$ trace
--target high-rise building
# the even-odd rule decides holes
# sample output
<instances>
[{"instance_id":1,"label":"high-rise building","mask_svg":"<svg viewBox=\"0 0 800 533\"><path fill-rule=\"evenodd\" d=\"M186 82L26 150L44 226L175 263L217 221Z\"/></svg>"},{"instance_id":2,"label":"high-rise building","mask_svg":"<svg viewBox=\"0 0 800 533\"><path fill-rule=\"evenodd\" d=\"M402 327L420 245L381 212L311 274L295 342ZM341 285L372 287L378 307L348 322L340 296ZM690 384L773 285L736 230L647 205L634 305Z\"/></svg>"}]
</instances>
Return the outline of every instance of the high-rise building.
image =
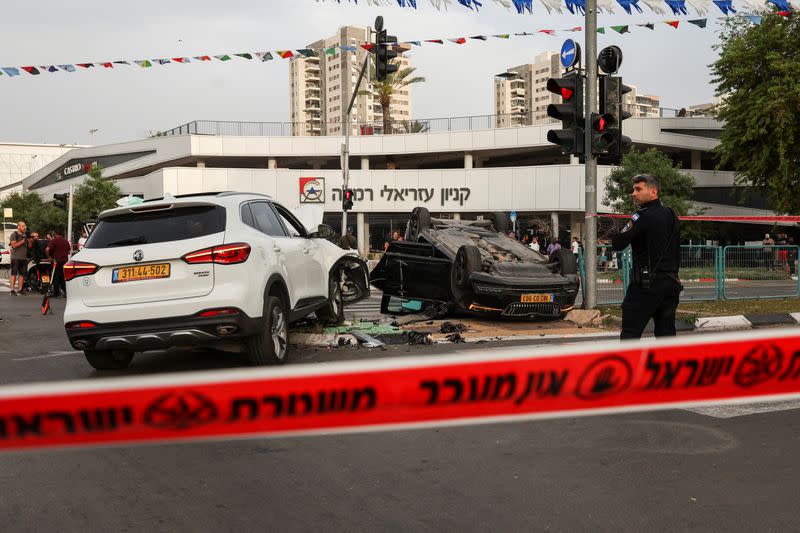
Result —
<instances>
[{"instance_id":1,"label":"high-rise building","mask_svg":"<svg viewBox=\"0 0 800 533\"><path fill-rule=\"evenodd\" d=\"M548 78L564 76L565 70L561 65L558 52L548 51L536 55L533 63L514 67L494 77L495 89L494 94L496 121L496 127L506 127L520 125L543 124L555 121L547 115L547 105L561 103L561 98L547 90L546 86ZM639 95L635 86L625 82L633 90L624 96L623 108L636 118L651 117L659 117L660 98L654 95Z\"/></svg>"},{"instance_id":2,"label":"high-rise building","mask_svg":"<svg viewBox=\"0 0 800 533\"><path fill-rule=\"evenodd\" d=\"M348 26L340 28L334 36L309 44L307 48L320 51L318 57L300 57L292 59L290 67L290 119L293 124L293 135L342 135L347 107L354 90L360 70L368 53L361 45L372 41L370 28ZM380 133L383 125L382 109L379 100L371 93L357 96L351 115L352 133L357 134L359 128L373 128L374 133ZM397 91L392 97L391 116L393 124L401 124L411 120L411 87L407 86ZM410 67L410 60L401 53L409 49L398 46L398 68L402 69ZM360 90L372 91L373 87L366 76ZM351 50L342 50L340 46L350 46Z\"/></svg>"}]
</instances>

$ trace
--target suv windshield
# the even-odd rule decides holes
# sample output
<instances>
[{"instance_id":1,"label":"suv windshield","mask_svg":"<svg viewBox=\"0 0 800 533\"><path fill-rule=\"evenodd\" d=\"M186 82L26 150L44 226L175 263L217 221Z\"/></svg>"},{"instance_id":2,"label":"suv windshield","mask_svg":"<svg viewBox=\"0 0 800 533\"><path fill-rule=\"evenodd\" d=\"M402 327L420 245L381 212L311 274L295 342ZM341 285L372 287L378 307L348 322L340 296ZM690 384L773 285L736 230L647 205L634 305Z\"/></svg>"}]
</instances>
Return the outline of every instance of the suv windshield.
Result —
<instances>
[{"instance_id":1,"label":"suv windshield","mask_svg":"<svg viewBox=\"0 0 800 533\"><path fill-rule=\"evenodd\" d=\"M225 231L225 208L218 206L190 206L161 211L138 213L127 213L102 219L98 222L85 244L85 248L102 248L174 241L196 238Z\"/></svg>"}]
</instances>

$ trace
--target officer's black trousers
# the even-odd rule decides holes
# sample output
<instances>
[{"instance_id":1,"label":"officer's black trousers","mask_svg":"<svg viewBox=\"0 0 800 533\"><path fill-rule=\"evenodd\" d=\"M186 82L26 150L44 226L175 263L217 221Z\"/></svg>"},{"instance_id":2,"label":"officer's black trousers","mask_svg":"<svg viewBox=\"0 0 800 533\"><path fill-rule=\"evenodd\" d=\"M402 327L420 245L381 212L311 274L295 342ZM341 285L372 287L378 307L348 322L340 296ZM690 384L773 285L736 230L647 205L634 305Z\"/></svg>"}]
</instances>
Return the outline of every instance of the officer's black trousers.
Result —
<instances>
[{"instance_id":1,"label":"officer's black trousers","mask_svg":"<svg viewBox=\"0 0 800 533\"><path fill-rule=\"evenodd\" d=\"M676 336L675 321L676 309L679 302L680 286L676 281L668 278L659 278L653 280L649 289L645 289L634 283L630 284L622 305L623 314L621 339L640 339L649 319L653 318L656 337Z\"/></svg>"}]
</instances>

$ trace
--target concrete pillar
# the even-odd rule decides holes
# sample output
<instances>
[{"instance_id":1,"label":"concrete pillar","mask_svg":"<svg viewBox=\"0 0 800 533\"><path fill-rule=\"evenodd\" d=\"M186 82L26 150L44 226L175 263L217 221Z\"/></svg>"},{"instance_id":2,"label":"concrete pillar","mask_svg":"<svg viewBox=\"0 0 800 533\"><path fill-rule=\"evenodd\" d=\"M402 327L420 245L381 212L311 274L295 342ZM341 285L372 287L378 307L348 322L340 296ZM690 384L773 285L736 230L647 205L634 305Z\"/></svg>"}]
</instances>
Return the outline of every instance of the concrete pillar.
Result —
<instances>
[{"instance_id":1,"label":"concrete pillar","mask_svg":"<svg viewBox=\"0 0 800 533\"><path fill-rule=\"evenodd\" d=\"M559 217L557 212L552 212L551 215L552 237L559 238Z\"/></svg>"},{"instance_id":2,"label":"concrete pillar","mask_svg":"<svg viewBox=\"0 0 800 533\"><path fill-rule=\"evenodd\" d=\"M474 168L473 163L473 154L471 153L465 153L464 156L464 168L466 169L470 169Z\"/></svg>"},{"instance_id":3,"label":"concrete pillar","mask_svg":"<svg viewBox=\"0 0 800 533\"><path fill-rule=\"evenodd\" d=\"M580 213L571 213L570 223L571 235L573 237L578 237L582 242L583 238L582 232L583 226L581 219Z\"/></svg>"},{"instance_id":4,"label":"concrete pillar","mask_svg":"<svg viewBox=\"0 0 800 533\"><path fill-rule=\"evenodd\" d=\"M278 168L277 163L277 159L275 158L269 158L268 161L268 169L276 169Z\"/></svg>"},{"instance_id":5,"label":"concrete pillar","mask_svg":"<svg viewBox=\"0 0 800 533\"><path fill-rule=\"evenodd\" d=\"M205 168L206 166L205 161L201 160L198 160L196 163L196 167L199 168Z\"/></svg>"},{"instance_id":6,"label":"concrete pillar","mask_svg":"<svg viewBox=\"0 0 800 533\"><path fill-rule=\"evenodd\" d=\"M361 157L361 170L368 170L370 169L370 165L369 158L367 157Z\"/></svg>"},{"instance_id":7,"label":"concrete pillar","mask_svg":"<svg viewBox=\"0 0 800 533\"><path fill-rule=\"evenodd\" d=\"M367 226L365 222L365 213L359 212L356 214L357 216L356 232L357 238L357 247L359 252L362 256L366 255L365 249L368 242L366 238L366 234L368 230Z\"/></svg>"},{"instance_id":8,"label":"concrete pillar","mask_svg":"<svg viewBox=\"0 0 800 533\"><path fill-rule=\"evenodd\" d=\"M691 153L691 169L696 170L701 170L701 152L698 150L692 150Z\"/></svg>"},{"instance_id":9,"label":"concrete pillar","mask_svg":"<svg viewBox=\"0 0 800 533\"><path fill-rule=\"evenodd\" d=\"M453 220L461 220L461 213L454 213L453 216Z\"/></svg>"}]
</instances>

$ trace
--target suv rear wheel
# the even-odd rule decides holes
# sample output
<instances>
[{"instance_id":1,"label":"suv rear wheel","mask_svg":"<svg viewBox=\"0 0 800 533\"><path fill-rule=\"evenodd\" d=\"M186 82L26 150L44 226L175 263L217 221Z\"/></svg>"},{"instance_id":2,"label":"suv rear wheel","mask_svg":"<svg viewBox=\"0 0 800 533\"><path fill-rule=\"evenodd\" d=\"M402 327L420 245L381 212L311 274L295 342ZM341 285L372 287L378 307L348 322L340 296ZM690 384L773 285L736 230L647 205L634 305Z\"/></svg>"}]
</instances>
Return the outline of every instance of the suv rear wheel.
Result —
<instances>
[{"instance_id":1,"label":"suv rear wheel","mask_svg":"<svg viewBox=\"0 0 800 533\"><path fill-rule=\"evenodd\" d=\"M86 350L84 353L87 360L92 367L98 370L119 370L127 368L132 360L134 353L132 352L112 350Z\"/></svg>"},{"instance_id":2,"label":"suv rear wheel","mask_svg":"<svg viewBox=\"0 0 800 533\"><path fill-rule=\"evenodd\" d=\"M288 315L282 300L274 296L266 296L264 304L264 310L262 315L263 327L262 332L247 339L246 344L248 352L248 358L251 364L259 366L284 364L287 360L288 346Z\"/></svg>"}]
</instances>

